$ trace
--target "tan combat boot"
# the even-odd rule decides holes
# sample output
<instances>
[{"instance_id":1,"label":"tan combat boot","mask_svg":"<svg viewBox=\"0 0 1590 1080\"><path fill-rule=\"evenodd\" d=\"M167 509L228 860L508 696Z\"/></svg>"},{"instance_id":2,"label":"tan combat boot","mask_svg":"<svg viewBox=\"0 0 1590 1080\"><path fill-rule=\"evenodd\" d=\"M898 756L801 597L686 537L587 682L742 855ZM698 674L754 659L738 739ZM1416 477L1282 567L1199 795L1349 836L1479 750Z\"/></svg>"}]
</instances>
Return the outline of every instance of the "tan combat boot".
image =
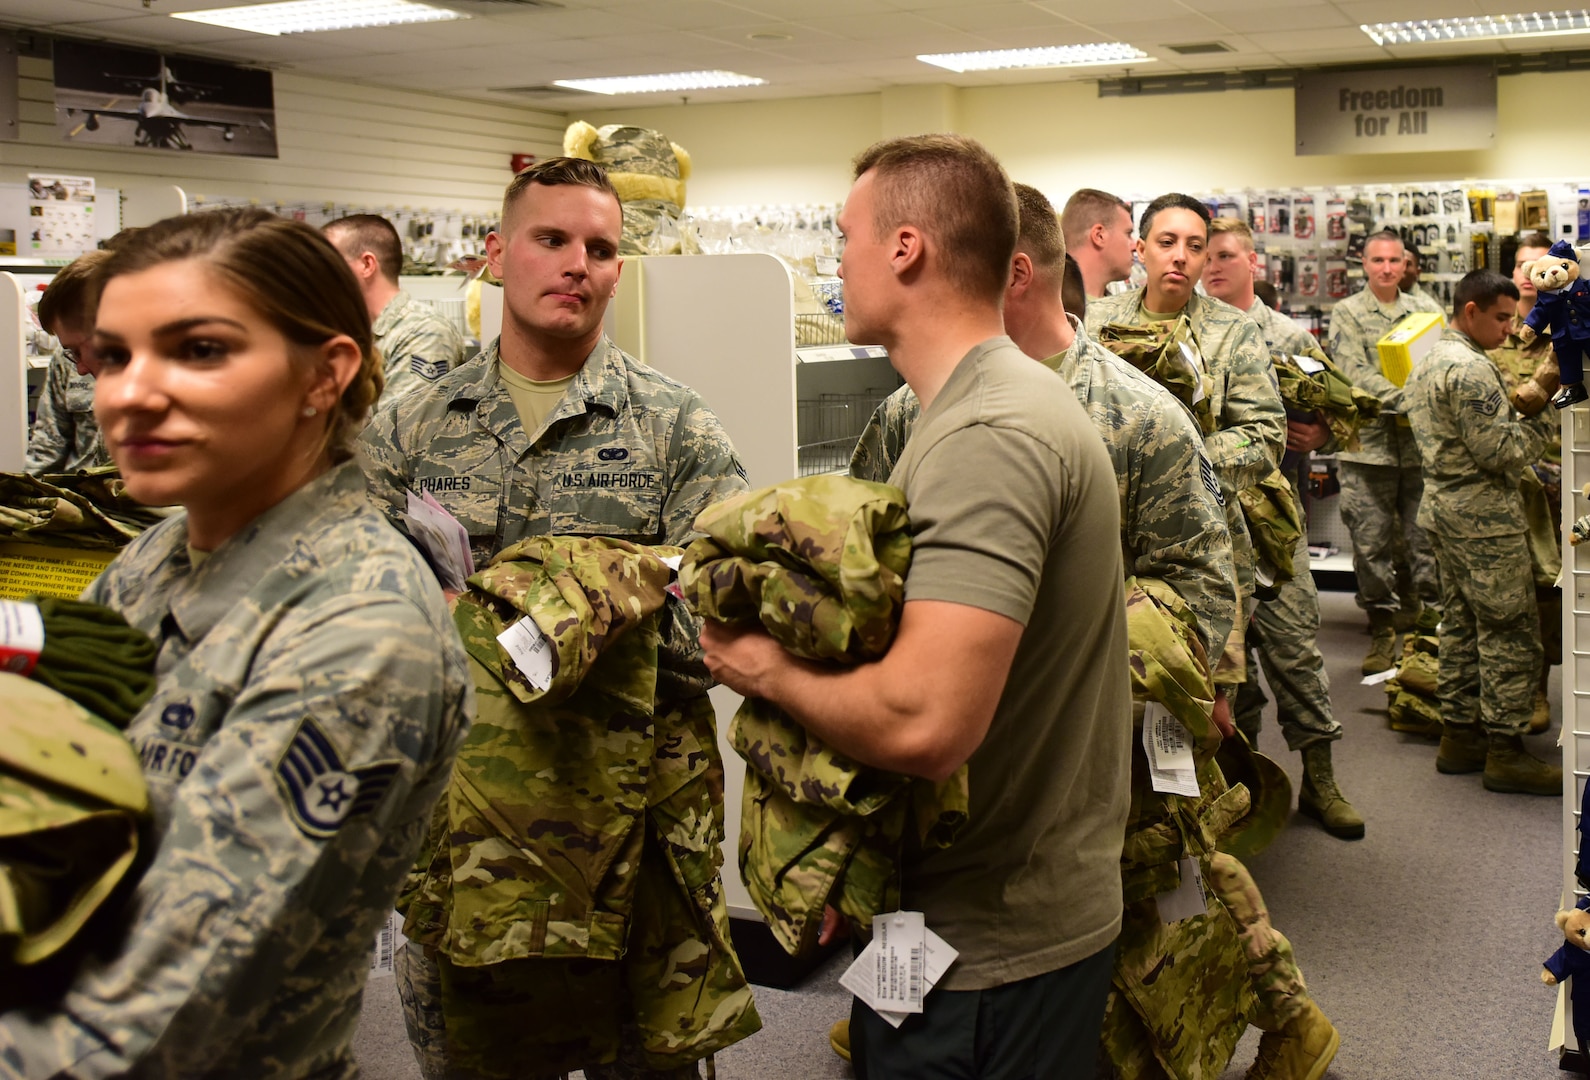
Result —
<instances>
[{"instance_id":1,"label":"tan combat boot","mask_svg":"<svg viewBox=\"0 0 1590 1080\"><path fill-rule=\"evenodd\" d=\"M1538 734L1548 729L1551 723L1551 715L1548 695L1544 689L1536 689L1532 714L1529 724L1529 731L1533 734Z\"/></svg>"},{"instance_id":2,"label":"tan combat boot","mask_svg":"<svg viewBox=\"0 0 1590 1080\"><path fill-rule=\"evenodd\" d=\"M1395 663L1396 632L1393 613L1376 609L1369 612L1370 626L1372 641L1361 668L1362 674L1367 675L1375 674L1392 668Z\"/></svg>"},{"instance_id":3,"label":"tan combat boot","mask_svg":"<svg viewBox=\"0 0 1590 1080\"><path fill-rule=\"evenodd\" d=\"M1484 766L1483 786L1490 791L1504 793L1521 793L1548 796L1561 796L1563 792L1563 775L1561 767L1535 758L1525 748L1520 735L1491 734Z\"/></svg>"},{"instance_id":4,"label":"tan combat boot","mask_svg":"<svg viewBox=\"0 0 1590 1080\"><path fill-rule=\"evenodd\" d=\"M1445 723L1436 761L1437 771L1447 774L1463 774L1477 772L1485 768L1489 750L1487 734L1476 724L1461 724Z\"/></svg>"},{"instance_id":5,"label":"tan combat boot","mask_svg":"<svg viewBox=\"0 0 1590 1080\"><path fill-rule=\"evenodd\" d=\"M1320 1080L1335 1056L1340 1045L1339 1033L1314 1002L1309 1000L1304 1011L1275 1032L1265 1032L1261 1037L1257 1059L1246 1075L1246 1080Z\"/></svg>"},{"instance_id":6,"label":"tan combat boot","mask_svg":"<svg viewBox=\"0 0 1590 1080\"><path fill-rule=\"evenodd\" d=\"M1330 741L1320 741L1305 747L1302 751L1305 770L1302 786L1299 793L1299 811L1318 820L1329 834L1344 839L1362 838L1365 833L1364 819L1342 794L1334 779Z\"/></svg>"},{"instance_id":7,"label":"tan combat boot","mask_svg":"<svg viewBox=\"0 0 1590 1080\"><path fill-rule=\"evenodd\" d=\"M847 1019L838 1021L831 1026L829 1033L829 1038L831 1047L837 1055L847 1062L852 1061L850 1046L850 1021Z\"/></svg>"}]
</instances>

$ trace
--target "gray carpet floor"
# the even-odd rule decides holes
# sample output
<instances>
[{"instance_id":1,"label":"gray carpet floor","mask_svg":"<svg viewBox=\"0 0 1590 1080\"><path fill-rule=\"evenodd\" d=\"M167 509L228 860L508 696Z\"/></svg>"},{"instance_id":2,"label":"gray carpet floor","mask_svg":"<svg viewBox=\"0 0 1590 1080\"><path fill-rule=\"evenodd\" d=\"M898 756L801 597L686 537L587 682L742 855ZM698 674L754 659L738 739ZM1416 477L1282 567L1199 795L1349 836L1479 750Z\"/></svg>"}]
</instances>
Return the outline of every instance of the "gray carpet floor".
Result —
<instances>
[{"instance_id":1,"label":"gray carpet floor","mask_svg":"<svg viewBox=\"0 0 1590 1080\"><path fill-rule=\"evenodd\" d=\"M1334 704L1345 734L1335 753L1339 783L1367 819L1367 836L1347 843L1327 836L1309 819L1295 815L1276 843L1249 864L1269 904L1274 924L1291 939L1312 994L1341 1031L1341 1051L1326 1076L1335 1080L1544 1080L1561 1075L1547 1046L1556 992L1539 983L1540 964L1562 941L1552 920L1560 892L1561 807L1558 800L1484 792L1478 776L1444 777L1434 769L1434 743L1391 732L1385 725L1383 690L1359 685L1358 665L1367 646L1363 619L1346 593L1323 593L1321 642L1330 675ZM757 988L764 1030L718 1057L718 1075L729 1080L820 1080L852 1076L827 1045L828 1026L849 1013L849 995L836 984L845 961L836 959L792 993ZM393 979L372 979L355 1048L367 1080L419 1080L405 1037ZM1260 745L1299 783L1302 767L1268 717ZM1239 1080L1256 1053L1257 1033L1249 1031L1223 1080ZM1529 740L1536 755L1555 759L1558 723L1547 733ZM1554 717L1561 718L1559 683L1553 674Z\"/></svg>"}]
</instances>

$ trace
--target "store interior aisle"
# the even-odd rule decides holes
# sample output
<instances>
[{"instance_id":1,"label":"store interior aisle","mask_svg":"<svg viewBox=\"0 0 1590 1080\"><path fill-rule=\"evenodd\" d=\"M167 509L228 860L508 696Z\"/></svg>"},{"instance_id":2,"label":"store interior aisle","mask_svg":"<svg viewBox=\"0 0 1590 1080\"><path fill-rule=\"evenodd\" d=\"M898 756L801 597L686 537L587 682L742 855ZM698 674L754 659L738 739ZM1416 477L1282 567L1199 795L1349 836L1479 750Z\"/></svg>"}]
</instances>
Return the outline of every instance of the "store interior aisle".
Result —
<instances>
[{"instance_id":1,"label":"store interior aisle","mask_svg":"<svg viewBox=\"0 0 1590 1080\"><path fill-rule=\"evenodd\" d=\"M1361 685L1357 669L1368 640L1350 593L1321 592L1321 648L1326 656L1338 718L1347 731L1335 754L1339 781L1368 822L1367 836L1356 842L1337 841L1297 815L1273 846L1250 863L1278 928L1291 939L1311 990L1342 1033L1341 1051L1326 1076L1338 1080L1400 1080L1429 1076L1452 1080L1541 1080L1562 1075L1546 1046L1556 992L1539 983L1540 964L1562 941L1552 920L1560 890L1560 805L1557 800L1485 793L1478 776L1445 777L1434 770L1434 743L1391 732L1385 725L1383 690ZM757 989L765 1030L717 1058L723 1080L822 1080L852 1075L827 1046L827 1028L849 1010L849 997L835 982L844 964L837 959L794 992ZM372 980L356 1047L367 1080L417 1080L419 1075L405 1041L393 981ZM1288 750L1268 715L1260 746L1299 784L1302 760ZM1249 1032L1224 1080L1240 1080L1256 1053L1257 1033ZM1529 742L1538 756L1554 756L1558 724ZM1553 676L1554 715L1561 717L1560 680Z\"/></svg>"}]
</instances>

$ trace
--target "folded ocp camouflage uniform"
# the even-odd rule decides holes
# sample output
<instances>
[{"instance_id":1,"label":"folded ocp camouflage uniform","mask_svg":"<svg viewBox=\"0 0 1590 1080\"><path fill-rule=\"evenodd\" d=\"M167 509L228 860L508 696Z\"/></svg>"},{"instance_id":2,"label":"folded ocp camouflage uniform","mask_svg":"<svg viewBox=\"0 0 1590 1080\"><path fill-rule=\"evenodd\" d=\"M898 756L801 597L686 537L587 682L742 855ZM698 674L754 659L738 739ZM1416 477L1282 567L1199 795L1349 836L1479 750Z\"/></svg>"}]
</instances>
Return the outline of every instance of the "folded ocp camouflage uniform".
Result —
<instances>
[{"instance_id":1,"label":"folded ocp camouflage uniform","mask_svg":"<svg viewBox=\"0 0 1590 1080\"><path fill-rule=\"evenodd\" d=\"M1405 635L1402 656L1395 675L1384 684L1388 699L1388 723L1392 730L1434 736L1441 732L1441 707L1438 688L1439 664L1439 638L1435 628L1416 627Z\"/></svg>"},{"instance_id":2,"label":"folded ocp camouflage uniform","mask_svg":"<svg viewBox=\"0 0 1590 1080\"><path fill-rule=\"evenodd\" d=\"M1294 577L1294 552L1304 533L1304 523L1291 486L1283 470L1276 468L1258 484L1241 490L1238 497L1253 545L1254 553L1261 563L1261 568L1270 582L1290 580Z\"/></svg>"},{"instance_id":3,"label":"folded ocp camouflage uniform","mask_svg":"<svg viewBox=\"0 0 1590 1080\"><path fill-rule=\"evenodd\" d=\"M408 890L406 935L438 952L451 1059L464 1066L533 1058L545 1072L611 1059L617 1041L616 1010L584 1010L586 1030L574 1019L554 1025L523 1022L555 960L577 961L581 985L611 987L602 995L627 1001L651 1066L676 1069L746 1037L761 1026L731 942L720 888L722 776L711 704L703 695L659 701L660 619L672 573L662 559L680 551L596 538L538 537L510 546L471 579L453 609L476 685L477 713L420 863L422 880ZM497 636L524 618L537 628L552 656L551 684L542 692L529 681Z\"/></svg>"},{"instance_id":4,"label":"folded ocp camouflage uniform","mask_svg":"<svg viewBox=\"0 0 1590 1080\"><path fill-rule=\"evenodd\" d=\"M18 473L0 473L0 540L18 540L95 549L118 549L172 512L168 509L143 507L126 495L125 486L114 465L76 472L33 477Z\"/></svg>"},{"instance_id":5,"label":"folded ocp camouflage uniform","mask_svg":"<svg viewBox=\"0 0 1590 1080\"><path fill-rule=\"evenodd\" d=\"M772 703L748 698L731 723L732 743L747 761L740 840L741 871L753 900L786 951L798 954L814 943L825 904L832 904L858 927L899 904L899 855L907 837L925 851L947 847L965 821L969 804L966 767L941 784L865 767L825 745ZM679 573L686 601L700 614L727 624L761 625L792 654L818 661L850 665L884 656L897 626L911 551L907 509L898 489L839 476L817 476L762 489L714 505L697 517L696 529L706 535L688 548Z\"/></svg>"},{"instance_id":6,"label":"folded ocp camouflage uniform","mask_svg":"<svg viewBox=\"0 0 1590 1080\"><path fill-rule=\"evenodd\" d=\"M1211 889L1203 915L1165 923L1155 898L1182 885L1182 859L1194 859L1205 881L1221 834L1248 811L1248 791L1241 784L1229 787L1213 757L1221 738L1212 720L1214 688L1193 615L1171 587L1150 577L1126 579L1129 648L1135 701L1160 703L1183 724L1192 743L1201 794L1193 798L1154 790L1140 737L1133 745L1130 807L1122 859L1124 909L1101 1040L1121 1079L1218 1077L1258 1004L1247 977L1248 963L1236 922Z\"/></svg>"},{"instance_id":7,"label":"folded ocp camouflage uniform","mask_svg":"<svg viewBox=\"0 0 1590 1080\"><path fill-rule=\"evenodd\" d=\"M45 960L68 943L115 888L132 865L138 851L139 825L148 812L148 796L137 752L119 732L66 697L21 675L0 672L0 971ZM14 971L0 985L17 987L19 978ZM0 992L0 1010L11 995Z\"/></svg>"},{"instance_id":8,"label":"folded ocp camouflage uniform","mask_svg":"<svg viewBox=\"0 0 1590 1080\"><path fill-rule=\"evenodd\" d=\"M1193 413L1202 434L1208 435L1217 428L1210 401L1209 369L1200 352L1188 316L1184 312L1175 319L1146 324L1107 323L1097 331L1096 340L1165 387Z\"/></svg>"},{"instance_id":9,"label":"folded ocp camouflage uniform","mask_svg":"<svg viewBox=\"0 0 1590 1080\"><path fill-rule=\"evenodd\" d=\"M1291 411L1302 413L1322 413L1340 450L1350 452L1359 449L1358 432L1362 424L1379 416L1382 407L1379 399L1353 385L1334 363L1316 346L1310 346L1301 353L1311 364L1300 364L1294 355L1276 354L1273 358L1283 404Z\"/></svg>"}]
</instances>

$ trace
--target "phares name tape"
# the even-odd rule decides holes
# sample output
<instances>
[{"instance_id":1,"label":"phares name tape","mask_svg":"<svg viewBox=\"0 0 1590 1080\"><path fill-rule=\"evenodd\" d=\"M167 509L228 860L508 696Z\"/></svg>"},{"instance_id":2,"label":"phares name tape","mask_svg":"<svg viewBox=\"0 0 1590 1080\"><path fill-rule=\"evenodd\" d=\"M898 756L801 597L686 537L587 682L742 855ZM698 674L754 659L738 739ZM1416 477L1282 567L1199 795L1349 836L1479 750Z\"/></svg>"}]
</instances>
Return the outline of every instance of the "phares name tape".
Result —
<instances>
[{"instance_id":1,"label":"phares name tape","mask_svg":"<svg viewBox=\"0 0 1590 1080\"><path fill-rule=\"evenodd\" d=\"M44 626L39 608L34 604L0 599L0 670L25 676L30 674L36 665L44 643Z\"/></svg>"}]
</instances>

